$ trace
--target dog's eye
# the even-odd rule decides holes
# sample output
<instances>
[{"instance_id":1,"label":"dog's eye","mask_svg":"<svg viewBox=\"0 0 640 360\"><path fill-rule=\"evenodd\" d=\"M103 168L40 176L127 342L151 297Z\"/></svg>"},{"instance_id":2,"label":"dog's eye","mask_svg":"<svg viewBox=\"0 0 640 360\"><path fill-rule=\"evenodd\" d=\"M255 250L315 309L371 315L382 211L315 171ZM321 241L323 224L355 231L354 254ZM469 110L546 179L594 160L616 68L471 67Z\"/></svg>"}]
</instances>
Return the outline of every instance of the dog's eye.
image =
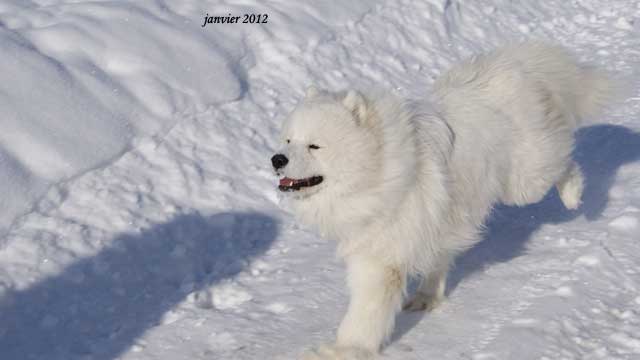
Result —
<instances>
[{"instance_id":1,"label":"dog's eye","mask_svg":"<svg viewBox=\"0 0 640 360\"><path fill-rule=\"evenodd\" d=\"M288 145L290 143L290 139L287 139L286 142Z\"/></svg>"},{"instance_id":2,"label":"dog's eye","mask_svg":"<svg viewBox=\"0 0 640 360\"><path fill-rule=\"evenodd\" d=\"M320 146L313 144L312 144L307 147L310 149L320 149Z\"/></svg>"}]
</instances>

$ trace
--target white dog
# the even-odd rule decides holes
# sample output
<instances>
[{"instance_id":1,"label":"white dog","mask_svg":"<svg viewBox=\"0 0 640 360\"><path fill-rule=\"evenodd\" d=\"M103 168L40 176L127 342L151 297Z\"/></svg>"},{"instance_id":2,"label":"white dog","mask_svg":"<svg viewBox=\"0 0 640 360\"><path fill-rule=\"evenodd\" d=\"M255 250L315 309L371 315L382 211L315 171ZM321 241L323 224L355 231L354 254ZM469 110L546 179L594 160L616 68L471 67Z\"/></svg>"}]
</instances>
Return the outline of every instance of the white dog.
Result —
<instances>
[{"instance_id":1,"label":"white dog","mask_svg":"<svg viewBox=\"0 0 640 360\"><path fill-rule=\"evenodd\" d=\"M443 300L447 273L455 256L478 241L483 222L496 202L522 206L539 201L555 185L565 206L572 210L579 206L583 185L581 170L571 159L575 131L580 118L594 114L609 97L611 84L602 73L579 65L562 48L536 43L528 43L504 48L483 56L476 56L453 68L438 80L431 95L421 104L398 100L392 96L372 97L353 90L342 93L327 93L310 87L306 97L285 122L282 131L282 150L272 158L272 164L280 177L279 189L287 194L293 211L306 223L316 225L323 234L338 241L338 253L347 262L350 305L337 333L337 341L306 353L305 359L367 359L375 356L392 331L396 313L400 310L408 275L421 275L423 279L415 296L405 307L411 310L431 310Z\"/></svg>"}]
</instances>

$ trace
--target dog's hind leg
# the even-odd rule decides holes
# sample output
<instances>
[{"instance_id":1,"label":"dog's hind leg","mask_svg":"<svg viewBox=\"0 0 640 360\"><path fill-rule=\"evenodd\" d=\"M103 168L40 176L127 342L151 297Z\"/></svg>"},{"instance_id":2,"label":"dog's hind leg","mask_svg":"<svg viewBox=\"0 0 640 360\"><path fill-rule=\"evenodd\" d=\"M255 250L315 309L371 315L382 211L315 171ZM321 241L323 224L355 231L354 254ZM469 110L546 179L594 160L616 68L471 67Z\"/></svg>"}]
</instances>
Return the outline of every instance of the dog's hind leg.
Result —
<instances>
[{"instance_id":1,"label":"dog's hind leg","mask_svg":"<svg viewBox=\"0 0 640 360\"><path fill-rule=\"evenodd\" d=\"M445 298L446 281L451 261L447 260L441 262L435 269L422 278L415 295L403 306L403 310L408 311L430 311L436 308Z\"/></svg>"},{"instance_id":2,"label":"dog's hind leg","mask_svg":"<svg viewBox=\"0 0 640 360\"><path fill-rule=\"evenodd\" d=\"M566 208L573 210L578 208L581 203L581 198L584 186L584 181L582 173L578 165L573 161L564 175L556 184L559 195Z\"/></svg>"}]
</instances>

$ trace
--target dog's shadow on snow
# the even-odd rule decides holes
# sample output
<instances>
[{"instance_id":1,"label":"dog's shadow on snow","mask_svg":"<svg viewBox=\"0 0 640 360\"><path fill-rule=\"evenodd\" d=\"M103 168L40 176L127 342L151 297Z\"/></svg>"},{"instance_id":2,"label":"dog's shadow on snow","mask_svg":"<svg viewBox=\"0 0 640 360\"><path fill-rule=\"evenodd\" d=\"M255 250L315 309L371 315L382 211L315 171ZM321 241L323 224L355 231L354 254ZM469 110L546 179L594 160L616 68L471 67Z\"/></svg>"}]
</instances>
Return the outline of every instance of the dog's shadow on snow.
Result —
<instances>
[{"instance_id":1,"label":"dog's shadow on snow","mask_svg":"<svg viewBox=\"0 0 640 360\"><path fill-rule=\"evenodd\" d=\"M555 224L570 221L582 215L589 221L599 218L608 203L608 194L620 166L640 159L640 134L622 126L604 124L581 128L576 134L576 147L573 156L583 171L586 183L582 199L583 203L579 209L572 211L565 209L554 187L541 202L523 207L506 206L502 205L496 207L489 218L483 240L458 258L448 280L447 293L451 294L464 279L476 272L480 272L495 263L504 262L525 254L527 241L543 224ZM404 313L398 316L398 326L392 338L396 341L417 324L425 314L421 313Z\"/></svg>"},{"instance_id":2,"label":"dog's shadow on snow","mask_svg":"<svg viewBox=\"0 0 640 360\"><path fill-rule=\"evenodd\" d=\"M238 274L250 263L251 259L264 253L270 246L278 234L278 222L271 217L258 213L221 213L207 217L196 214L178 216L170 221L136 233L120 235L111 245L94 256L73 263L59 274L43 280L24 290L14 291L0 298L0 354L2 359L40 359L61 360L82 359L105 360L114 359L130 348L144 331L161 323L164 314L188 296L205 293L208 286ZM194 306L206 308L211 306L211 300L202 295L199 300L194 300Z\"/></svg>"}]
</instances>

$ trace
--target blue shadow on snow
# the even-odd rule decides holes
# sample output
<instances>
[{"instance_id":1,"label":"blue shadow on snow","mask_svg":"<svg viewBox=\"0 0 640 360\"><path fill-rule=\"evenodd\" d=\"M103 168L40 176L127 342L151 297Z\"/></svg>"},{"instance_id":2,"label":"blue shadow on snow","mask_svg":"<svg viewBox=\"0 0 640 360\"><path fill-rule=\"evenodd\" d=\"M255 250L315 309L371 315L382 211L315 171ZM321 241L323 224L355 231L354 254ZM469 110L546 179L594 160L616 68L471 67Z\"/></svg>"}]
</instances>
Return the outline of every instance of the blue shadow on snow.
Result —
<instances>
[{"instance_id":1,"label":"blue shadow on snow","mask_svg":"<svg viewBox=\"0 0 640 360\"><path fill-rule=\"evenodd\" d=\"M0 358L8 360L39 359L54 360L88 359L97 360L114 359L129 348L144 331L158 324L164 314L183 300L188 294L238 274L247 266L251 259L261 255L269 248L277 236L279 224L273 218L259 213L221 213L207 217L197 214L181 215L168 222L137 233L120 235L110 246L92 257L80 260L66 268L61 274L43 280L27 289L11 293L0 300Z\"/></svg>"}]
</instances>

